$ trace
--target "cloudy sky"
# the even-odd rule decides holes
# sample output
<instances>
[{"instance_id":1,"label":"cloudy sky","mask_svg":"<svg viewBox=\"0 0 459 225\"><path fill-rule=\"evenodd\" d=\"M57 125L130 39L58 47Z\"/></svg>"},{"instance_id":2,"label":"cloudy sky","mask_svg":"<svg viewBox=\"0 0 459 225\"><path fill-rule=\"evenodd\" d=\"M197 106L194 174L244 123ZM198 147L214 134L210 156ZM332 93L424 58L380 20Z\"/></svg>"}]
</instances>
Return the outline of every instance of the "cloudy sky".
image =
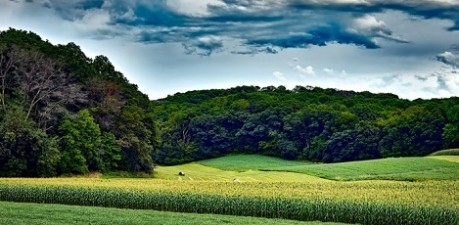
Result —
<instances>
[{"instance_id":1,"label":"cloudy sky","mask_svg":"<svg viewBox=\"0 0 459 225\"><path fill-rule=\"evenodd\" d=\"M459 96L459 0L73 0L0 0L0 31L10 27L33 31L56 45L75 41L88 56L107 55L115 67L152 99L161 98L173 93L199 89L226 88L241 85L275 86L282 85L292 88L297 85L307 85L348 90L379 92L391 92L408 99Z\"/></svg>"}]
</instances>

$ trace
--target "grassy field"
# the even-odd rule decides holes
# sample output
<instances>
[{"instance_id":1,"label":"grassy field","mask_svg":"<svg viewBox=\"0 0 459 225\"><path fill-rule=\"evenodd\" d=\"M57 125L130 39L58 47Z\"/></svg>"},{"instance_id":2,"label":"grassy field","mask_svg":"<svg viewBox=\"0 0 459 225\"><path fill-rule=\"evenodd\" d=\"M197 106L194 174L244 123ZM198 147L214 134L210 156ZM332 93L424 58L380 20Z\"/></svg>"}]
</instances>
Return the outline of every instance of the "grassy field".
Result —
<instances>
[{"instance_id":1,"label":"grassy field","mask_svg":"<svg viewBox=\"0 0 459 225\"><path fill-rule=\"evenodd\" d=\"M439 151L438 151L431 154L431 156L459 156L459 149L447 149Z\"/></svg>"},{"instance_id":2,"label":"grassy field","mask_svg":"<svg viewBox=\"0 0 459 225\"><path fill-rule=\"evenodd\" d=\"M238 154L236 155L230 155L223 157L212 159L199 161L200 164L225 170L239 171L256 170L272 169L273 168L293 166L299 166L307 164L310 164L310 162L304 161L291 161L273 157L258 155L244 155Z\"/></svg>"},{"instance_id":3,"label":"grassy field","mask_svg":"<svg viewBox=\"0 0 459 225\"><path fill-rule=\"evenodd\" d=\"M438 155L440 156L429 156L428 158L443 160L449 161L452 162L459 163L459 155L455 156L443 155L445 156Z\"/></svg>"},{"instance_id":4,"label":"grassy field","mask_svg":"<svg viewBox=\"0 0 459 225\"><path fill-rule=\"evenodd\" d=\"M204 165L217 168L224 170L230 170L245 162L245 168L250 168L254 170L293 172L300 173L333 180L400 180L404 181L427 180L459 180L459 164L454 162L458 156L426 157L390 158L384 159L350 162L327 164L317 164L277 159L272 159L272 161L277 161L282 162L270 167L269 164L260 163L256 156L250 155L241 155L237 156L225 157L198 162ZM264 156L262 160L272 158Z\"/></svg>"},{"instance_id":5,"label":"grassy field","mask_svg":"<svg viewBox=\"0 0 459 225\"><path fill-rule=\"evenodd\" d=\"M217 181L230 182L236 179L243 182L274 182L278 181L289 182L316 180L321 178L305 174L287 172L275 171L271 172L255 170L238 171L224 170L204 165L200 163L190 163L176 166L158 166L155 171L155 177L159 179L190 181ZM186 176L177 176L180 171L185 172Z\"/></svg>"},{"instance_id":6,"label":"grassy field","mask_svg":"<svg viewBox=\"0 0 459 225\"><path fill-rule=\"evenodd\" d=\"M233 216L219 215L163 212L148 210L136 210L109 208L59 205L47 204L0 202L0 224L5 225L9 224L22 225L79 225L83 224L100 225L109 225L113 224L122 225L175 225L179 224L198 225L218 225L222 224L235 225L243 224L264 225L345 225L340 223L304 222L288 220Z\"/></svg>"},{"instance_id":7,"label":"grassy field","mask_svg":"<svg viewBox=\"0 0 459 225\"><path fill-rule=\"evenodd\" d=\"M249 155L236 155L227 157L175 166L157 166L154 179L90 177L37 179L15 178L0 178L0 200L106 206L127 208L151 209L184 212L210 213L304 220L313 220L368 224L456 224L459 210L459 185L457 156L431 156L423 158L399 158L332 164L316 164L283 160L269 157ZM184 171L187 176L178 176L178 171ZM282 170L280 171L259 171L261 170ZM276 166L269 165L276 162Z\"/></svg>"}]
</instances>

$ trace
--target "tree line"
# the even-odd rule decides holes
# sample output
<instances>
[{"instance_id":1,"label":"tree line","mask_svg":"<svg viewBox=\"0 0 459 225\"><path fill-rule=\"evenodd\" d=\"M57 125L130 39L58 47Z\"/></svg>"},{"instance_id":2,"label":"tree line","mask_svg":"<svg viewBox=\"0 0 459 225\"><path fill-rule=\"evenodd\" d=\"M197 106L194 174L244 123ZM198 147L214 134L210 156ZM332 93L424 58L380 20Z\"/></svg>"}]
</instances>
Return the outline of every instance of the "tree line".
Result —
<instances>
[{"instance_id":1,"label":"tree line","mask_svg":"<svg viewBox=\"0 0 459 225\"><path fill-rule=\"evenodd\" d=\"M296 159L323 162L337 162L388 157L415 156L423 156L443 148L459 147L459 98L423 100L419 99L412 101L401 99L392 94L373 94L369 92L358 92L298 86L290 91L283 86L273 87L242 86L225 90L209 90L180 93L151 103L159 127L162 143L154 155L155 162L166 164L173 164L220 156L230 153L255 153L281 157L287 159Z\"/></svg>"},{"instance_id":2,"label":"tree line","mask_svg":"<svg viewBox=\"0 0 459 225\"><path fill-rule=\"evenodd\" d=\"M283 86L273 87L242 86L229 89L219 89L178 93L163 99L151 101L121 74L105 56L87 57L76 44L54 45L34 33L10 28L0 34L0 177L44 177L95 172L119 171L152 173L156 164L176 164L220 156L231 153L250 153L270 155L284 158L328 162L335 162L386 157L411 156L422 156L443 148L459 147L459 98L408 101L391 94L378 94L298 86L291 91Z\"/></svg>"}]
</instances>

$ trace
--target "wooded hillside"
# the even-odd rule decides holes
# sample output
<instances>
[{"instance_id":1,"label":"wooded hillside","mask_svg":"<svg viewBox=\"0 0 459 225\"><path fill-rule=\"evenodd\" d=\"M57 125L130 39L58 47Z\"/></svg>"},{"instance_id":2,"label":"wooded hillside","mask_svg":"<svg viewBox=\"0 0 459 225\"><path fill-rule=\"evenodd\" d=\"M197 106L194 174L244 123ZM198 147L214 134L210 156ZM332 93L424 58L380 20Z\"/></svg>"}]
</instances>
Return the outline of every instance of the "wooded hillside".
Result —
<instances>
[{"instance_id":1,"label":"wooded hillside","mask_svg":"<svg viewBox=\"0 0 459 225\"><path fill-rule=\"evenodd\" d=\"M65 174L82 174L94 171L152 172L155 164L175 164L224 155L230 153L253 153L277 156L287 159L297 159L327 162L335 162L386 157L426 155L439 149L459 147L459 98L408 101L391 94L377 94L298 86L291 91L283 87L266 87L244 86L223 90L208 90L179 93L164 99L151 101L123 76L105 56L98 56L93 59L87 57L76 44L54 45L31 32L10 29L0 33L0 176L53 176Z\"/></svg>"},{"instance_id":2,"label":"wooded hillside","mask_svg":"<svg viewBox=\"0 0 459 225\"><path fill-rule=\"evenodd\" d=\"M334 162L387 157L410 156L422 156L443 148L459 147L459 98L408 101L391 94L377 94L298 86L292 90L288 90L284 87L264 87L244 86L225 90L214 90L194 91L178 94L152 103L163 142L155 158L158 163L173 164L181 162L214 157L230 153L254 153L277 156L287 159L297 159L327 162Z\"/></svg>"},{"instance_id":3,"label":"wooded hillside","mask_svg":"<svg viewBox=\"0 0 459 225\"><path fill-rule=\"evenodd\" d=\"M139 91L136 85L130 84L122 74L118 72L105 56L98 56L93 59L87 57L76 44L55 45L43 40L35 33L12 29L0 33L0 68L1 88L0 99L1 103L0 118L0 176L53 176L61 174L79 174L95 171L121 170L136 172L151 172L153 168L152 153L158 145L157 133L149 106L149 98Z\"/></svg>"}]
</instances>

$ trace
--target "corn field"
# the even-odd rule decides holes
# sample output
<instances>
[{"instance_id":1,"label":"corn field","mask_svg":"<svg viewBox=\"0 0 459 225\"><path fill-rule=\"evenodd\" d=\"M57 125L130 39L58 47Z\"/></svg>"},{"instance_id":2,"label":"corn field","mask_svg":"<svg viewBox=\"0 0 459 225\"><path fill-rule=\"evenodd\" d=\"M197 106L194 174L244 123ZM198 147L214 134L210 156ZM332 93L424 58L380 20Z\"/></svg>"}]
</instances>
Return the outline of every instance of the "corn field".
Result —
<instances>
[{"instance_id":1,"label":"corn field","mask_svg":"<svg viewBox=\"0 0 459 225\"><path fill-rule=\"evenodd\" d=\"M315 220L374 225L383 224L405 225L416 224L457 224L458 210L457 181L425 182L418 183L378 181L352 182L329 182L265 183L250 182L244 183L212 182L185 182L137 179L112 179L108 180L84 178L56 178L54 179L1 179L0 184L0 200L9 201L31 202L114 207L140 209L149 209L180 212L207 213L289 219L308 221Z\"/></svg>"}]
</instances>

